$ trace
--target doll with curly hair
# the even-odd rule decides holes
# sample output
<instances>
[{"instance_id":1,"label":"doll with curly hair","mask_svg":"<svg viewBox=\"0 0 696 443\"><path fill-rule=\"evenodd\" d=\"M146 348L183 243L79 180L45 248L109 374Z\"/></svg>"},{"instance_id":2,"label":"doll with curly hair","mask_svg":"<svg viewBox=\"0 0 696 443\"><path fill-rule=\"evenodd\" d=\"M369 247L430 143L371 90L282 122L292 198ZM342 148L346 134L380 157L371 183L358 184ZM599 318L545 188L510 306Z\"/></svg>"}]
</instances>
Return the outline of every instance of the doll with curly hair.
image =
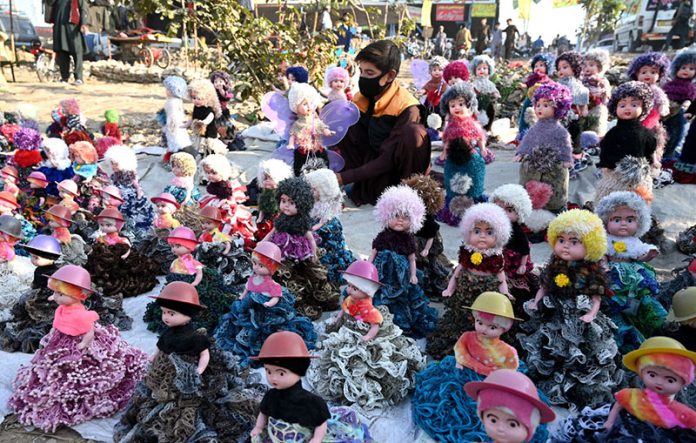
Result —
<instances>
[{"instance_id":1,"label":"doll with curly hair","mask_svg":"<svg viewBox=\"0 0 696 443\"><path fill-rule=\"evenodd\" d=\"M312 230L311 210L314 204L312 189L308 181L301 177L291 177L279 182L276 192L279 213L274 222L274 227L263 240L272 242L280 247L284 264L279 272L279 283L296 295L298 312L312 319L317 319L323 311L336 309L338 305L338 291L328 282L328 270L318 261L317 242L322 240Z\"/></svg>"},{"instance_id":2,"label":"doll with curly hair","mask_svg":"<svg viewBox=\"0 0 696 443\"><path fill-rule=\"evenodd\" d=\"M564 123L570 133L575 153L580 153L579 137L582 130L580 119L584 119L588 115L589 93L588 88L583 85L579 78L582 71L582 55L573 51L567 51L558 56L555 61L556 73L559 83L567 87L571 93L572 101L572 105L565 117Z\"/></svg>"},{"instance_id":3,"label":"doll with curly hair","mask_svg":"<svg viewBox=\"0 0 696 443\"><path fill-rule=\"evenodd\" d=\"M459 81L469 81L470 75L469 69L466 61L462 60L456 60L449 62L444 68L442 77L449 87L450 86Z\"/></svg>"},{"instance_id":4,"label":"doll with curly hair","mask_svg":"<svg viewBox=\"0 0 696 443\"><path fill-rule=\"evenodd\" d=\"M233 122L233 118L229 108L229 103L235 99L232 79L228 73L224 71L215 71L210 74L210 81L213 83L222 112L220 117L216 119L216 124L219 135L224 140L234 139L236 131Z\"/></svg>"},{"instance_id":5,"label":"doll with curly hair","mask_svg":"<svg viewBox=\"0 0 696 443\"><path fill-rule=\"evenodd\" d=\"M164 188L163 192L173 194L179 204L184 205L196 205L201 198L200 192L194 182L194 177L197 171L197 167L195 159L191 154L184 152L180 152L171 156L170 162L172 167L172 173L174 177L169 185Z\"/></svg>"},{"instance_id":6,"label":"doll with curly hair","mask_svg":"<svg viewBox=\"0 0 696 443\"><path fill-rule=\"evenodd\" d=\"M193 146L200 155L205 156L213 153L224 154L227 152L227 148L223 142L218 138L219 134L216 124L216 119L222 118L222 108L217 96L216 90L213 84L210 80L202 79L197 79L190 82L188 86L188 93L194 105L191 118L189 125L193 133Z\"/></svg>"},{"instance_id":7,"label":"doll with curly hair","mask_svg":"<svg viewBox=\"0 0 696 443\"><path fill-rule=\"evenodd\" d=\"M530 70L532 71L526 78L524 82L519 85L521 89L526 90L525 98L522 104L518 120L518 130L517 141L523 140L527 130L535 121L535 117L532 106L532 100L535 90L540 86L551 81L550 75L553 73L555 56L550 53L542 53L534 56L530 62Z\"/></svg>"},{"instance_id":8,"label":"doll with curly hair","mask_svg":"<svg viewBox=\"0 0 696 443\"><path fill-rule=\"evenodd\" d=\"M378 200L374 210L375 219L382 229L372 242L372 250L368 260L376 266L382 286L374 297L374 306L385 305L394 316L394 323L402 329L406 335L416 338L423 337L434 330L438 312L429 306L429 301L419 283L424 279L419 275L416 263L417 246L415 234L422 227L425 214L425 206L415 190L404 185L394 187L387 188Z\"/></svg>"},{"instance_id":9,"label":"doll with curly hair","mask_svg":"<svg viewBox=\"0 0 696 443\"><path fill-rule=\"evenodd\" d=\"M430 300L439 300L443 291L446 287L447 278L453 270L453 266L444 253L444 247L440 230L440 226L435 217L444 206L445 194L439 183L429 176L420 174L416 174L402 181L403 184L415 190L425 205L426 212L422 227L415 234L417 244L416 265L423 275L421 286Z\"/></svg>"},{"instance_id":10,"label":"doll with curly hair","mask_svg":"<svg viewBox=\"0 0 696 443\"><path fill-rule=\"evenodd\" d=\"M571 107L572 97L568 88L558 83L552 82L540 86L534 91L533 102L537 121L527 132L516 152L515 160L521 162L520 169L520 184L524 186L531 181L548 184L554 192L544 207L553 212L559 212L565 209L568 200L569 170L572 164L572 145L570 133L559 122L565 118Z\"/></svg>"},{"instance_id":11,"label":"doll with curly hair","mask_svg":"<svg viewBox=\"0 0 696 443\"><path fill-rule=\"evenodd\" d=\"M624 372L620 368L620 356L614 337L617 328L600 309L603 297L609 295L609 279L602 266L601 261L607 249L607 238L601 218L586 210L572 209L557 216L548 226L548 240L553 252L550 260L544 267L540 276L541 286L534 299L524 307L531 319L519 325L521 332L516 334L521 346L527 354L526 360L530 378L534 379L541 390L548 395L551 404L568 406L573 410L579 410L586 406L594 406L605 403L612 398L612 394L622 381Z\"/></svg>"},{"instance_id":12,"label":"doll with curly hair","mask_svg":"<svg viewBox=\"0 0 696 443\"><path fill-rule=\"evenodd\" d=\"M607 132L608 114L607 103L611 93L611 86L605 76L605 72L610 68L611 62L609 54L606 50L599 48L594 48L589 50L583 55L581 80L584 86L589 90L588 115L581 119L581 129L584 131L592 131L601 137Z\"/></svg>"},{"instance_id":13,"label":"doll with curly hair","mask_svg":"<svg viewBox=\"0 0 696 443\"><path fill-rule=\"evenodd\" d=\"M258 204L258 210L255 221L256 229L255 239L259 241L265 237L273 228L273 223L278 213L278 203L276 199L276 190L279 183L285 179L293 176L293 172L290 166L281 160L277 159L267 159L259 163L257 174L257 186L259 187Z\"/></svg>"},{"instance_id":14,"label":"doll with curly hair","mask_svg":"<svg viewBox=\"0 0 696 443\"><path fill-rule=\"evenodd\" d=\"M501 97L500 93L495 85L489 78L495 74L495 62L489 55L483 54L473 58L471 62L471 68L474 73L474 77L472 84L476 93L478 102L478 111L477 116L480 123L485 130L490 130L492 124L495 119L495 104Z\"/></svg>"},{"instance_id":15,"label":"doll with curly hair","mask_svg":"<svg viewBox=\"0 0 696 443\"><path fill-rule=\"evenodd\" d=\"M696 111L696 86L693 81L696 76L696 50L692 48L687 48L678 52L670 64L670 72L671 80L661 86L670 102L670 114L662 121L669 136L663 157L663 163L669 160L674 160L676 148L684 137L686 124Z\"/></svg>"}]
</instances>

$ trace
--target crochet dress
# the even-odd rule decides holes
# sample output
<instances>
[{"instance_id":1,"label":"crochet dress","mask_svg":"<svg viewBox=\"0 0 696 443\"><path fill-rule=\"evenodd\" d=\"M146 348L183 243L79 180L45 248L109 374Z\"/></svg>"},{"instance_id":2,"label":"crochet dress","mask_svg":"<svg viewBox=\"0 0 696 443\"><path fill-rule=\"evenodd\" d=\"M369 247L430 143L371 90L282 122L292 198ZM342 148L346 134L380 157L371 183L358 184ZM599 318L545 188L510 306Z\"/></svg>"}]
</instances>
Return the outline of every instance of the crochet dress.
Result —
<instances>
[{"instance_id":1,"label":"crochet dress","mask_svg":"<svg viewBox=\"0 0 696 443\"><path fill-rule=\"evenodd\" d=\"M263 220L260 222L256 221L256 228L255 239L260 242L274 227L274 221L279 211L276 193L276 189L269 189L261 188L258 200L258 210L263 213Z\"/></svg>"},{"instance_id":2,"label":"crochet dress","mask_svg":"<svg viewBox=\"0 0 696 443\"><path fill-rule=\"evenodd\" d=\"M144 375L148 356L140 350L131 346L122 339L114 326L102 326L96 323L98 316L94 311L88 311L80 302L70 306L61 305L56 309L52 331L41 340L41 347L32 358L31 365L20 367L13 383L13 393L9 401L10 407L14 410L22 424L34 426L44 431L54 432L60 425L70 426L96 418L111 416L123 408L128 402L136 385ZM82 336L94 326L94 338L89 347L83 350L78 349Z\"/></svg>"},{"instance_id":3,"label":"crochet dress","mask_svg":"<svg viewBox=\"0 0 696 443\"><path fill-rule=\"evenodd\" d=\"M529 114L531 108L533 111L533 105L532 98L537 88L543 84L550 82L552 80L545 74L539 74L532 72L527 77L525 80L525 84L527 88L526 96L522 103L520 113L518 120L518 133L517 140L522 141L525 136L527 131L533 122L533 119L530 123Z\"/></svg>"},{"instance_id":4,"label":"crochet dress","mask_svg":"<svg viewBox=\"0 0 696 443\"><path fill-rule=\"evenodd\" d=\"M534 265L531 259L530 245L527 237L522 227L519 222L512 222L512 233L508 242L503 248L504 262L504 269L507 280L509 290L515 299L513 302L514 313L524 313L523 305L526 301L535 296L539 288L539 278L533 273ZM522 274L518 273L519 268L523 264L521 260L523 256L527 256L525 264L526 273Z\"/></svg>"},{"instance_id":5,"label":"crochet dress","mask_svg":"<svg viewBox=\"0 0 696 443\"><path fill-rule=\"evenodd\" d=\"M178 203L183 205L188 194L187 205L193 205L201 199L201 193L195 185L193 176L187 176L185 177L175 177L172 181L172 183L166 186L162 192L171 194L174 196Z\"/></svg>"},{"instance_id":6,"label":"crochet dress","mask_svg":"<svg viewBox=\"0 0 696 443\"><path fill-rule=\"evenodd\" d=\"M242 290L241 286L252 273L252 264L250 256L246 253L242 247L238 246L230 236L219 231L216 227L212 232L204 232L199 238L200 245L196 250L194 255L196 259L203 263L206 268L210 268L216 270L223 278L225 285L233 289ZM223 254L226 242L231 244L228 254Z\"/></svg>"},{"instance_id":7,"label":"crochet dress","mask_svg":"<svg viewBox=\"0 0 696 443\"><path fill-rule=\"evenodd\" d=\"M325 168L329 168L330 163L328 154L325 147L321 145L319 137L321 136L324 129L328 129L327 125L323 123L315 113L311 112L310 114L305 116L297 115L297 120L292 124L289 135L294 138L295 149L293 155L293 171L296 177L314 170Z\"/></svg>"},{"instance_id":8,"label":"crochet dress","mask_svg":"<svg viewBox=\"0 0 696 443\"><path fill-rule=\"evenodd\" d=\"M215 330L221 317L225 314L231 303L236 299L236 295L225 285L222 277L216 270L205 267L202 263L195 260L191 254L186 254L175 259L170 266L170 271L166 278L166 282L181 281L192 283L195 279L198 270L202 270L203 275L200 283L196 286L201 304L207 307L191 321L195 329L202 328L211 333ZM154 301L147 305L143 319L147 324L148 330L155 332L162 332L166 327L161 320L161 307Z\"/></svg>"},{"instance_id":9,"label":"crochet dress","mask_svg":"<svg viewBox=\"0 0 696 443\"><path fill-rule=\"evenodd\" d=\"M314 388L324 398L342 404L355 405L364 410L384 409L397 404L403 400L414 387L416 374L425 367L426 357L422 354L414 340L403 335L402 330L392 322L393 317L385 306L373 307L371 299L353 300L350 296L345 299L342 308L344 313L338 324L327 325L326 335L322 336L321 345L324 351L310 373L310 379ZM379 330L376 336L366 343L362 338L373 324L379 324Z\"/></svg>"},{"instance_id":10,"label":"crochet dress","mask_svg":"<svg viewBox=\"0 0 696 443\"><path fill-rule=\"evenodd\" d=\"M656 140L656 153L657 161L661 161L667 141L667 132L660 120L669 114L669 100L662 88L655 83L650 85L653 95L653 107L646 117L641 122L642 126L646 128L652 133Z\"/></svg>"},{"instance_id":11,"label":"crochet dress","mask_svg":"<svg viewBox=\"0 0 696 443\"><path fill-rule=\"evenodd\" d=\"M459 256L459 263L463 268L456 283L456 287L452 296L445 299L445 313L438 323L437 330L428 337L426 349L428 354L436 360L441 360L451 353L454 346L462 332L473 329L474 323L470 311L463 308L470 306L481 293L488 291L498 291L500 284L496 274L503 270L504 262L502 253L490 252L479 252L464 244L460 247ZM485 272L487 275L478 275L470 271Z\"/></svg>"},{"instance_id":12,"label":"crochet dress","mask_svg":"<svg viewBox=\"0 0 696 443\"><path fill-rule=\"evenodd\" d=\"M579 137L581 130L580 116L578 112L578 107L589 105L589 90L585 87L581 81L574 77L563 77L558 79L558 83L565 86L570 90L572 97L572 106L570 111L565 118L564 123L571 137L573 148L573 152L577 153L581 152L579 141Z\"/></svg>"},{"instance_id":13,"label":"crochet dress","mask_svg":"<svg viewBox=\"0 0 696 443\"><path fill-rule=\"evenodd\" d=\"M669 100L669 115L663 121L668 137L663 160L668 160L674 158L675 151L685 134L687 120L684 113L693 109L690 105L688 110L684 109L687 101L693 103L696 99L696 87L692 80L677 78L676 78L664 84L662 88Z\"/></svg>"},{"instance_id":14,"label":"crochet dress","mask_svg":"<svg viewBox=\"0 0 696 443\"><path fill-rule=\"evenodd\" d=\"M608 276L602 271L600 263L581 261L567 262L553 256L542 272L540 278L542 287L546 288L546 293L534 311L527 309L530 320L520 323L517 337L521 346L527 353L526 361L530 377L542 391L548 395L551 403L555 405L569 405L572 411L587 406L594 406L608 402L623 378L617 346L613 339L617 328L607 316L600 312L591 323L585 323L579 318L591 309L591 296L604 296L608 288Z\"/></svg>"},{"instance_id":15,"label":"crochet dress","mask_svg":"<svg viewBox=\"0 0 696 443\"><path fill-rule=\"evenodd\" d=\"M416 249L416 263L418 270L423 273L423 277L421 286L426 295L431 301L435 300L440 301L442 298L442 292L446 289L449 276L454 268L444 253L444 247L440 230L440 226L433 215L428 213L425 218L422 228L415 234L417 248ZM421 256L420 252L424 249L426 242L431 238L434 240L426 257Z\"/></svg>"},{"instance_id":16,"label":"crochet dress","mask_svg":"<svg viewBox=\"0 0 696 443\"><path fill-rule=\"evenodd\" d=\"M495 103L501 98L500 93L494 83L487 77L478 77L478 76L471 81L476 93L478 101L478 109L477 118L482 127L487 130L490 130L492 124L495 119Z\"/></svg>"},{"instance_id":17,"label":"crochet dress","mask_svg":"<svg viewBox=\"0 0 696 443\"><path fill-rule=\"evenodd\" d=\"M230 442L245 441L255 423L259 400L267 388L262 384L258 375L240 371L237 360L230 354L223 351L208 339L202 331L196 329L190 324L172 328L163 332L157 344L159 352L142 382L138 384L124 413L114 430L114 441L119 443L154 442L198 442L209 441ZM198 355L207 348L210 353L210 361L202 375L197 375Z\"/></svg>"},{"instance_id":18,"label":"crochet dress","mask_svg":"<svg viewBox=\"0 0 696 443\"><path fill-rule=\"evenodd\" d=\"M338 217L334 217L321 226L315 233L321 238L321 247L324 251L320 258L320 262L326 267L328 274L328 280L337 287L345 284L342 275L339 271L345 270L355 259L351 251L347 248L344 236L342 223Z\"/></svg>"},{"instance_id":19,"label":"crochet dress","mask_svg":"<svg viewBox=\"0 0 696 443\"><path fill-rule=\"evenodd\" d=\"M601 137L607 132L608 112L607 103L611 93L611 87L608 80L603 76L599 74L588 76L582 76L582 82L589 92L588 115L581 119L581 131L592 131Z\"/></svg>"},{"instance_id":20,"label":"crochet dress","mask_svg":"<svg viewBox=\"0 0 696 443\"><path fill-rule=\"evenodd\" d=\"M373 262L378 271L379 279L382 285L375 295L373 301L375 306L386 305L390 312L394 317L393 323L403 330L404 334L416 338L423 337L434 330L437 318L437 311L429 306L429 301L419 283L415 284L410 283L410 268L408 256L417 253L415 235L405 232L399 232L386 228L377 235L372 244L372 249L376 250L377 254ZM423 280L421 274L419 281Z\"/></svg>"},{"instance_id":21,"label":"crochet dress","mask_svg":"<svg viewBox=\"0 0 696 443\"><path fill-rule=\"evenodd\" d=\"M488 441L482 424L478 417L476 400L467 396L463 389L464 384L471 381L481 381L495 369L509 369L518 370L519 363L516 349L498 338L485 338L470 330L461 335L454 347L454 356L448 356L439 362L433 362L423 371L416 375L416 387L412 400L412 411L414 422L434 440L439 442L450 443L481 441ZM548 434L544 425L536 429L535 437L530 441L538 443L545 442ZM545 401L545 396L540 391L538 396ZM457 362L463 366L462 370L456 367ZM525 372L523 365L519 370Z\"/></svg>"},{"instance_id":22,"label":"crochet dress","mask_svg":"<svg viewBox=\"0 0 696 443\"><path fill-rule=\"evenodd\" d=\"M222 181L209 183L206 187L207 195L200 200L200 207L213 206L220 209L223 221L230 226L232 232L237 235L241 236L244 240L244 246L247 250L251 250L255 245L255 241L254 237L256 230L253 224L252 215L248 208L242 204L248 199L246 192L247 186L242 186L237 180L224 180Z\"/></svg>"},{"instance_id":23,"label":"crochet dress","mask_svg":"<svg viewBox=\"0 0 696 443\"><path fill-rule=\"evenodd\" d=\"M16 303L23 291L30 286L32 278L32 267L27 259L16 258L14 245L5 241L0 240L0 320L6 320L9 316L9 312Z\"/></svg>"},{"instance_id":24,"label":"crochet dress","mask_svg":"<svg viewBox=\"0 0 696 443\"><path fill-rule=\"evenodd\" d=\"M604 311L618 327L615 337L620 353L624 354L637 349L645 339L653 336L661 327L668 313L656 298L659 294L660 288L654 269L647 263L638 261L640 257L656 247L642 242L639 238L608 235L608 274L610 281L610 288L615 295L605 300L607 307Z\"/></svg>"},{"instance_id":25,"label":"crochet dress","mask_svg":"<svg viewBox=\"0 0 696 443\"><path fill-rule=\"evenodd\" d=\"M132 226L136 238L140 238L148 233L155 217L155 207L144 194L139 198L137 197L136 180L136 171L118 171L111 175L112 183L119 188L124 202L119 209L125 218Z\"/></svg>"},{"instance_id":26,"label":"crochet dress","mask_svg":"<svg viewBox=\"0 0 696 443\"><path fill-rule=\"evenodd\" d=\"M229 313L223 316L215 332L215 337L221 348L240 357L240 364L243 368L249 365L259 366L248 358L259 354L262 346L267 337L278 331L289 331L294 332L301 336L309 349L313 349L317 336L312 323L308 318L297 314L295 310L295 296L285 288L281 286L268 277L259 283L254 282L253 276L248 279L246 286L247 292L245 298L232 302ZM273 297L279 297L279 302L272 307L264 306Z\"/></svg>"}]
</instances>

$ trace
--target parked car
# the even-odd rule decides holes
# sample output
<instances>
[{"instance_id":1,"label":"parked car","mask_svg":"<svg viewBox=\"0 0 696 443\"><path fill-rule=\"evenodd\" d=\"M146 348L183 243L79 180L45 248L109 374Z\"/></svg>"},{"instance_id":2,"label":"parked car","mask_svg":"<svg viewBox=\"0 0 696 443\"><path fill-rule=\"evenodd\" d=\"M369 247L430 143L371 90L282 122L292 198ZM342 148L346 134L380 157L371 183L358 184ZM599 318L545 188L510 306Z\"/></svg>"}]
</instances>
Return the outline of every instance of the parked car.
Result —
<instances>
[{"instance_id":1,"label":"parked car","mask_svg":"<svg viewBox=\"0 0 696 443\"><path fill-rule=\"evenodd\" d=\"M628 0L626 9L620 15L614 33L614 50L619 51L625 49L632 52L642 46L647 45L657 50L664 44L667 34L672 26L672 21L680 0Z\"/></svg>"},{"instance_id":2,"label":"parked car","mask_svg":"<svg viewBox=\"0 0 696 443\"><path fill-rule=\"evenodd\" d=\"M37 46L41 46L41 42L37 33L30 19L24 15L15 13L12 17L12 26L16 48L28 51ZM0 11L0 31L10 35L10 15L9 10L5 9ZM10 41L8 38L6 45L10 46Z\"/></svg>"},{"instance_id":3,"label":"parked car","mask_svg":"<svg viewBox=\"0 0 696 443\"><path fill-rule=\"evenodd\" d=\"M611 53L614 49L614 44L615 40L613 36L610 37L602 38L589 46L588 49L603 49Z\"/></svg>"}]
</instances>

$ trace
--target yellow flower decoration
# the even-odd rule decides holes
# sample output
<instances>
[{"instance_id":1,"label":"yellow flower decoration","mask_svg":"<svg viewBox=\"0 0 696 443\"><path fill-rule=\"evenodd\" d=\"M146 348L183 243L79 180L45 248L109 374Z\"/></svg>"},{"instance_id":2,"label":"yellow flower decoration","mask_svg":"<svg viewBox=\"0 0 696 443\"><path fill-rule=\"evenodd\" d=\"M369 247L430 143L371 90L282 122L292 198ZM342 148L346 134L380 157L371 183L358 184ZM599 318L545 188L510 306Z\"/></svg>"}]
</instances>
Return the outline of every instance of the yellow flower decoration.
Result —
<instances>
[{"instance_id":1,"label":"yellow flower decoration","mask_svg":"<svg viewBox=\"0 0 696 443\"><path fill-rule=\"evenodd\" d=\"M480 265L482 263L483 259L482 253L476 252L472 254L470 259L472 264L476 265Z\"/></svg>"},{"instance_id":2,"label":"yellow flower decoration","mask_svg":"<svg viewBox=\"0 0 696 443\"><path fill-rule=\"evenodd\" d=\"M559 287L563 287L567 286L570 282L570 280L567 275L566 275L562 273L557 275L554 279L555 284Z\"/></svg>"},{"instance_id":3,"label":"yellow flower decoration","mask_svg":"<svg viewBox=\"0 0 696 443\"><path fill-rule=\"evenodd\" d=\"M626 252L627 250L627 246L625 242L621 241L616 241L618 242L613 242L613 246L616 252L621 253Z\"/></svg>"}]
</instances>

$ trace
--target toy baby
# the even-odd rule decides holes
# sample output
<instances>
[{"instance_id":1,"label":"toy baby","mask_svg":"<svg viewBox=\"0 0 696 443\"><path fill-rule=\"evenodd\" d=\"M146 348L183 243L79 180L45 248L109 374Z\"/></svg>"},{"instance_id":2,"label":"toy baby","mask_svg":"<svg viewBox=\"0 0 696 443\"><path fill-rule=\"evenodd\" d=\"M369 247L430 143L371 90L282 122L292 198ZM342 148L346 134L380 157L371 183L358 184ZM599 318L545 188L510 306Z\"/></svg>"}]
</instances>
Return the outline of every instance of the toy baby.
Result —
<instances>
[{"instance_id":1,"label":"toy baby","mask_svg":"<svg viewBox=\"0 0 696 443\"><path fill-rule=\"evenodd\" d=\"M584 131L594 131L598 136L603 137L607 131L608 115L607 103L611 93L611 87L604 74L610 67L611 61L609 53L605 50L600 48L595 48L587 51L583 56L581 80L584 86L589 90L588 115L581 120L581 129Z\"/></svg>"},{"instance_id":2,"label":"toy baby","mask_svg":"<svg viewBox=\"0 0 696 443\"><path fill-rule=\"evenodd\" d=\"M285 179L293 176L293 172L290 166L281 160L277 159L269 159L260 162L258 166L257 181L257 185L260 191L258 198L258 213L255 221L257 230L255 236L257 240L263 239L273 228L273 222L278 213L278 204L276 196L276 189L279 183Z\"/></svg>"},{"instance_id":3,"label":"toy baby","mask_svg":"<svg viewBox=\"0 0 696 443\"><path fill-rule=\"evenodd\" d=\"M191 81L188 86L188 93L194 105L192 113L190 125L193 131L193 146L196 150L198 154L204 156L215 153L224 154L227 152L227 147L218 137L218 132L215 121L222 116L222 109L214 86L208 79L197 79Z\"/></svg>"},{"instance_id":4,"label":"toy baby","mask_svg":"<svg viewBox=\"0 0 696 443\"><path fill-rule=\"evenodd\" d=\"M473 58L471 62L471 67L474 72L474 76L472 83L477 96L478 104L478 108L477 117L482 127L486 130L490 130L492 124L495 119L495 104L501 98L500 93L494 83L489 78L495 74L495 62L490 56L483 54Z\"/></svg>"},{"instance_id":5,"label":"toy baby","mask_svg":"<svg viewBox=\"0 0 696 443\"><path fill-rule=\"evenodd\" d=\"M526 95L521 108L518 120L518 132L517 141L523 140L527 130L535 121L532 106L532 98L537 87L551 81L550 76L553 72L555 56L550 53L542 53L534 56L530 62L530 68L532 71L520 86L521 89L526 89Z\"/></svg>"},{"instance_id":6,"label":"toy baby","mask_svg":"<svg viewBox=\"0 0 696 443\"><path fill-rule=\"evenodd\" d=\"M663 121L668 137L663 157L663 163L675 159L675 151L685 135L686 122L693 116L696 97L696 85L692 82L696 76L696 51L690 47L678 52L672 61L669 68L671 80L665 83L662 88L670 102L670 113Z\"/></svg>"},{"instance_id":7,"label":"toy baby","mask_svg":"<svg viewBox=\"0 0 696 443\"><path fill-rule=\"evenodd\" d=\"M555 61L556 71L559 83L567 87L571 94L572 100L572 106L567 114L564 122L570 134L575 153L580 153L579 137L582 130L580 119L584 119L588 115L589 91L579 79L582 71L582 55L573 51L568 51L559 55Z\"/></svg>"},{"instance_id":8,"label":"toy baby","mask_svg":"<svg viewBox=\"0 0 696 443\"><path fill-rule=\"evenodd\" d=\"M178 203L182 205L196 205L201 197L200 192L194 182L194 177L196 173L197 167L195 159L191 154L184 152L179 152L172 155L170 161L174 177L169 185L165 187L163 192L172 194L176 198Z\"/></svg>"},{"instance_id":9,"label":"toy baby","mask_svg":"<svg viewBox=\"0 0 696 443\"><path fill-rule=\"evenodd\" d=\"M179 227L181 224L172 214L181 207L180 205L172 194L166 193L161 193L161 194L150 199L156 206L158 215L155 219L153 225L157 229L173 229Z\"/></svg>"},{"instance_id":10,"label":"toy baby","mask_svg":"<svg viewBox=\"0 0 696 443\"><path fill-rule=\"evenodd\" d=\"M422 92L426 98L424 104L429 113L440 112L440 99L446 88L447 84L443 78L443 72L448 63L447 59L441 56L434 56L428 64L429 71L431 78L424 86Z\"/></svg>"},{"instance_id":11,"label":"toy baby","mask_svg":"<svg viewBox=\"0 0 696 443\"><path fill-rule=\"evenodd\" d=\"M324 85L330 89L327 97L329 102L336 100L352 100L352 96L350 86L350 77L347 70L339 66L334 66L327 69L325 77Z\"/></svg>"},{"instance_id":12,"label":"toy baby","mask_svg":"<svg viewBox=\"0 0 696 443\"><path fill-rule=\"evenodd\" d=\"M187 121L182 101L188 97L188 91L186 82L182 77L170 75L163 80L166 96L164 108L166 119L162 124L162 130L166 143L167 151L163 159L165 163L169 162L171 155L184 149L192 145L192 142L186 129L185 125Z\"/></svg>"}]
</instances>

